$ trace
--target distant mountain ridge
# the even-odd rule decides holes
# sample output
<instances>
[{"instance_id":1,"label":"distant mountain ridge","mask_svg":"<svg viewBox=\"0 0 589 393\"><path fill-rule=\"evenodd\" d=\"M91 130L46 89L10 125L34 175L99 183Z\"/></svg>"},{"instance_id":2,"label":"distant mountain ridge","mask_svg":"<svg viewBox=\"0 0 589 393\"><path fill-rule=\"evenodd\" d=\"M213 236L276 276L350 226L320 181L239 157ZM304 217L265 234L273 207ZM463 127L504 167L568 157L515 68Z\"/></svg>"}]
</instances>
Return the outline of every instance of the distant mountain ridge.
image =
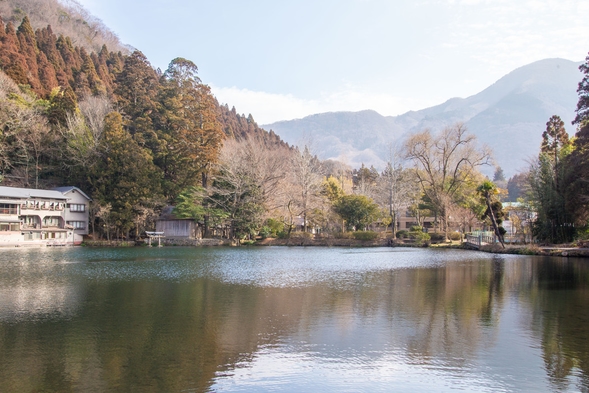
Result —
<instances>
[{"instance_id":1,"label":"distant mountain ridge","mask_svg":"<svg viewBox=\"0 0 589 393\"><path fill-rule=\"evenodd\" d=\"M439 105L421 110L408 112L398 116L383 116L374 111L369 110L358 112L335 112L311 115L301 119L278 122L261 126L275 131L287 143L296 144L304 139L311 139L321 159L336 158L343 159L356 168L360 164L380 166L387 155L389 145L400 142L408 134L428 128L437 131L456 122L463 122L480 141L487 144L493 149L496 162L508 176L526 167L526 159L539 153L541 135L550 116L559 115L563 120L570 135L574 135L574 128L571 124L578 99L576 89L582 76L578 69L579 63L559 58L541 60L516 69L476 95L465 98L453 98Z\"/></svg>"}]
</instances>

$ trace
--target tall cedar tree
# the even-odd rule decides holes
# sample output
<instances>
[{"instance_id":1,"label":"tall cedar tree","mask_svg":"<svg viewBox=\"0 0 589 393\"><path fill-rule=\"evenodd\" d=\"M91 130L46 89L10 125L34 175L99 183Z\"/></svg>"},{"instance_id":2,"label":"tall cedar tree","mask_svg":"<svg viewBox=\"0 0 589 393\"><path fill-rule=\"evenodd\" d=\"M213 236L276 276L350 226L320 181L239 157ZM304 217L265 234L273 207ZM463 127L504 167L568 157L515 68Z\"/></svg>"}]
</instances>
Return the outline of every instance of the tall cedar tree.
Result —
<instances>
[{"instance_id":1,"label":"tall cedar tree","mask_svg":"<svg viewBox=\"0 0 589 393\"><path fill-rule=\"evenodd\" d=\"M546 130L543 132L542 137L541 153L546 154L553 161L555 189L558 190L559 184L558 174L559 158L563 149L569 147L570 143L568 135L564 127L564 123L559 116L553 115L546 124Z\"/></svg>"},{"instance_id":2,"label":"tall cedar tree","mask_svg":"<svg viewBox=\"0 0 589 393\"><path fill-rule=\"evenodd\" d=\"M582 126L584 122L589 121L589 55L585 58L585 62L579 66L579 70L584 74L583 79L579 82L577 92L579 96L579 100L577 106L576 112L576 116L572 123Z\"/></svg>"},{"instance_id":3,"label":"tall cedar tree","mask_svg":"<svg viewBox=\"0 0 589 393\"><path fill-rule=\"evenodd\" d=\"M159 87L158 76L144 55L139 51L135 51L126 58L123 69L116 79L117 86L115 90L116 101L124 117L126 130L130 133L140 146L147 147L157 156L161 151L160 142L154 129L152 118L158 108L157 98Z\"/></svg>"},{"instance_id":4,"label":"tall cedar tree","mask_svg":"<svg viewBox=\"0 0 589 393\"><path fill-rule=\"evenodd\" d=\"M199 179L206 178L206 174L212 163L216 162L224 135L218 117L217 105L209 90L208 86L202 84L197 75L197 66L192 62L182 58L176 58L170 64L162 78L162 87L159 99L161 103L160 111L161 139L165 141L161 153L156 161L164 171L164 189L169 199L174 200L182 190L205 182Z\"/></svg>"},{"instance_id":5,"label":"tall cedar tree","mask_svg":"<svg viewBox=\"0 0 589 393\"><path fill-rule=\"evenodd\" d=\"M37 62L37 53L38 51L35 34L28 17L25 17L22 22L17 31L17 37L19 41L20 48L20 52L25 57L28 70L27 75L28 83L36 94L43 95L45 93L42 88L38 77L39 73Z\"/></svg>"},{"instance_id":6,"label":"tall cedar tree","mask_svg":"<svg viewBox=\"0 0 589 393\"><path fill-rule=\"evenodd\" d=\"M552 116L546 126L546 130L542 136L543 140L540 154L537 161L533 164L529 174L531 193L531 198L536 207L537 217L534 223L534 233L540 239L555 243L571 241L575 231L572 225L572 219L567 212L565 190L562 179L566 179L569 168L561 163L567 159L571 149L570 142L562 121L558 116Z\"/></svg>"},{"instance_id":7,"label":"tall cedar tree","mask_svg":"<svg viewBox=\"0 0 589 393\"><path fill-rule=\"evenodd\" d=\"M574 218L576 227L586 227L589 222L589 121L576 133L574 144L574 148L571 154L567 157L567 161L566 165L569 169L564 182L567 186L565 197L566 199L566 205L569 215Z\"/></svg>"},{"instance_id":8,"label":"tall cedar tree","mask_svg":"<svg viewBox=\"0 0 589 393\"><path fill-rule=\"evenodd\" d=\"M95 173L90 174L93 179L93 198L102 204L110 204L112 208L111 215L118 231L123 234L128 234L134 224L134 217L133 208L138 205L144 200L149 199L158 194L159 188L158 169L152 164L152 158L146 150L140 147L124 129L121 114L114 112L106 116L105 123L103 153L103 161L95 167Z\"/></svg>"},{"instance_id":9,"label":"tall cedar tree","mask_svg":"<svg viewBox=\"0 0 589 393\"><path fill-rule=\"evenodd\" d=\"M2 32L0 50L0 66L5 73L17 84L28 84L28 79L27 75L28 71L28 66L25 57L21 54L19 42L14 27L9 21L4 30L0 19L0 29Z\"/></svg>"}]
</instances>

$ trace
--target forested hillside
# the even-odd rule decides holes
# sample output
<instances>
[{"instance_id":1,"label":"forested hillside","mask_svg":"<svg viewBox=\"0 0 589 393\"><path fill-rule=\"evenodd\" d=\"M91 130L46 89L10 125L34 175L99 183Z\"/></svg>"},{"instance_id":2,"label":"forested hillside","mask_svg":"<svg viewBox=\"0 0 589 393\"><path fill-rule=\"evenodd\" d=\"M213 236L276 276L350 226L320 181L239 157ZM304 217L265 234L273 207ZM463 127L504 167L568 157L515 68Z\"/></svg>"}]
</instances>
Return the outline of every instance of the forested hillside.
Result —
<instances>
[{"instance_id":1,"label":"forested hillside","mask_svg":"<svg viewBox=\"0 0 589 393\"><path fill-rule=\"evenodd\" d=\"M233 108L218 103L207 85L202 83L197 74L197 66L187 59L175 58L164 72L154 69L144 55L137 50L128 55L120 51L110 51L105 44L97 52L75 45L71 37L55 34L51 26L34 29L26 15L18 26L0 21L0 170L3 185L42 188L67 184L79 186L93 197L97 210L107 211L119 230L138 229L137 217L156 214L160 207L175 200L182 190L206 183L212 167L217 161L224 140L255 137L266 144L288 147L280 138L259 128L251 115L241 115Z\"/></svg>"},{"instance_id":2,"label":"forested hillside","mask_svg":"<svg viewBox=\"0 0 589 393\"><path fill-rule=\"evenodd\" d=\"M94 51L98 52L104 44L112 50L127 53L131 52L130 48L122 44L115 33L108 28L98 19L90 14L78 3L74 0L1 0L0 5L0 14L6 23L10 22L14 25L19 25L24 17L27 15L34 30L46 27L50 25L56 34L69 37L74 45L84 48L90 52Z\"/></svg>"}]
</instances>

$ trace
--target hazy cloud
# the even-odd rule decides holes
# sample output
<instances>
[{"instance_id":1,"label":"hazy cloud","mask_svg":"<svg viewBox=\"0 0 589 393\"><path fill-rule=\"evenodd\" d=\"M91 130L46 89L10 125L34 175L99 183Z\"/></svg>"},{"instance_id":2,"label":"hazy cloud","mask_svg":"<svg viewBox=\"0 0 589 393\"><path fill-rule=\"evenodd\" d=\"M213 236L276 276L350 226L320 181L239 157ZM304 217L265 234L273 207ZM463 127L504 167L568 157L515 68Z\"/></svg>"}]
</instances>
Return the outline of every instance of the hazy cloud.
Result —
<instances>
[{"instance_id":1,"label":"hazy cloud","mask_svg":"<svg viewBox=\"0 0 589 393\"><path fill-rule=\"evenodd\" d=\"M299 98L289 94L276 94L233 87L227 88L223 87L211 86L213 92L220 103L227 103L230 107L234 105L239 113L253 114L256 121L260 124L266 124L281 120L289 120L303 117L317 113L340 111L357 111L367 109L372 109L383 115L398 115L417 108L424 108L440 102L441 97L431 97L427 99L404 98L384 93L375 93L349 87L337 92L322 95L316 99L307 99Z\"/></svg>"}]
</instances>

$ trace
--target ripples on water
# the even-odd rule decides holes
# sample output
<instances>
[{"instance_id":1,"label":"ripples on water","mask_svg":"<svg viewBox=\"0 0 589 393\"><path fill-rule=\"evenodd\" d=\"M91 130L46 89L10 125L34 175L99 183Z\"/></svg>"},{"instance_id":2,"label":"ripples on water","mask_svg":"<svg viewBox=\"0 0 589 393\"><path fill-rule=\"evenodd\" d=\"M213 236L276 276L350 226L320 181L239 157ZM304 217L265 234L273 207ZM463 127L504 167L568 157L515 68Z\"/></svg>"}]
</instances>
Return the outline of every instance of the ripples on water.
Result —
<instances>
[{"instance_id":1,"label":"ripples on water","mask_svg":"<svg viewBox=\"0 0 589 393\"><path fill-rule=\"evenodd\" d=\"M0 262L0 391L294 391L466 391L489 392L514 391L587 391L585 362L589 363L586 269L582 263L561 259L493 255L463 251L411 249L283 248L174 248L1 250Z\"/></svg>"}]
</instances>

